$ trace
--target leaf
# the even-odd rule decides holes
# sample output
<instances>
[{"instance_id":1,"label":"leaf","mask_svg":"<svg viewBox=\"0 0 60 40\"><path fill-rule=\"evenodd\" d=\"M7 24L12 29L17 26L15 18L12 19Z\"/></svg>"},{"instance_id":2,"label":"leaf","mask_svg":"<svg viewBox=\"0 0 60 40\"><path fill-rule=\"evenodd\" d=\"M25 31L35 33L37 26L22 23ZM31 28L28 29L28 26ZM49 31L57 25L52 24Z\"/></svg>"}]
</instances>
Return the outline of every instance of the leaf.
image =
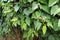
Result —
<instances>
[{"instance_id":1,"label":"leaf","mask_svg":"<svg viewBox=\"0 0 60 40\"><path fill-rule=\"evenodd\" d=\"M50 7L56 4L59 0L49 0L49 7Z\"/></svg>"},{"instance_id":2,"label":"leaf","mask_svg":"<svg viewBox=\"0 0 60 40\"><path fill-rule=\"evenodd\" d=\"M26 23L25 23L21 24L21 26L22 30L26 30L27 28L27 27Z\"/></svg>"},{"instance_id":3,"label":"leaf","mask_svg":"<svg viewBox=\"0 0 60 40\"><path fill-rule=\"evenodd\" d=\"M40 11L36 11L35 14L37 18L40 17L41 13Z\"/></svg>"},{"instance_id":4,"label":"leaf","mask_svg":"<svg viewBox=\"0 0 60 40\"><path fill-rule=\"evenodd\" d=\"M32 17L32 18L36 18L36 16L33 12Z\"/></svg>"},{"instance_id":5,"label":"leaf","mask_svg":"<svg viewBox=\"0 0 60 40\"><path fill-rule=\"evenodd\" d=\"M33 29L30 28L28 32L28 36L29 38L32 34L33 33Z\"/></svg>"},{"instance_id":6,"label":"leaf","mask_svg":"<svg viewBox=\"0 0 60 40\"><path fill-rule=\"evenodd\" d=\"M28 16L33 12L31 8L26 8L24 9L24 13L27 17Z\"/></svg>"},{"instance_id":7,"label":"leaf","mask_svg":"<svg viewBox=\"0 0 60 40\"><path fill-rule=\"evenodd\" d=\"M54 31L56 31L60 30L60 28L58 26L58 19L54 17L54 19L52 16L51 21L52 22Z\"/></svg>"},{"instance_id":8,"label":"leaf","mask_svg":"<svg viewBox=\"0 0 60 40\"><path fill-rule=\"evenodd\" d=\"M50 20L46 20L47 24L47 26L53 28L52 22Z\"/></svg>"},{"instance_id":9,"label":"leaf","mask_svg":"<svg viewBox=\"0 0 60 40\"><path fill-rule=\"evenodd\" d=\"M51 34L48 38L48 40L55 40L54 36L52 35Z\"/></svg>"},{"instance_id":10,"label":"leaf","mask_svg":"<svg viewBox=\"0 0 60 40\"><path fill-rule=\"evenodd\" d=\"M40 2L44 4L47 4L47 0L37 0Z\"/></svg>"},{"instance_id":11,"label":"leaf","mask_svg":"<svg viewBox=\"0 0 60 40\"><path fill-rule=\"evenodd\" d=\"M49 7L46 5L41 5L40 3L40 9L41 9L46 12L49 13Z\"/></svg>"},{"instance_id":12,"label":"leaf","mask_svg":"<svg viewBox=\"0 0 60 40\"><path fill-rule=\"evenodd\" d=\"M26 3L29 1L25 0L22 2Z\"/></svg>"},{"instance_id":13,"label":"leaf","mask_svg":"<svg viewBox=\"0 0 60 40\"><path fill-rule=\"evenodd\" d=\"M60 27L60 18L58 21L58 27Z\"/></svg>"},{"instance_id":14,"label":"leaf","mask_svg":"<svg viewBox=\"0 0 60 40\"><path fill-rule=\"evenodd\" d=\"M36 21L34 21L34 25L36 30L38 31L39 30L41 26L41 22L38 20Z\"/></svg>"},{"instance_id":15,"label":"leaf","mask_svg":"<svg viewBox=\"0 0 60 40\"><path fill-rule=\"evenodd\" d=\"M42 28L42 31L44 35L45 35L45 34L47 30L47 28L45 24Z\"/></svg>"},{"instance_id":16,"label":"leaf","mask_svg":"<svg viewBox=\"0 0 60 40\"><path fill-rule=\"evenodd\" d=\"M34 0L28 0L28 2L32 2Z\"/></svg>"},{"instance_id":17,"label":"leaf","mask_svg":"<svg viewBox=\"0 0 60 40\"><path fill-rule=\"evenodd\" d=\"M60 7L59 9L58 5L56 5L52 7L51 10L51 15L55 16L57 14L60 12Z\"/></svg>"},{"instance_id":18,"label":"leaf","mask_svg":"<svg viewBox=\"0 0 60 40\"><path fill-rule=\"evenodd\" d=\"M17 17L13 17L15 18L11 19L11 21L17 21L19 19Z\"/></svg>"},{"instance_id":19,"label":"leaf","mask_svg":"<svg viewBox=\"0 0 60 40\"><path fill-rule=\"evenodd\" d=\"M19 10L19 6L17 5L16 6L15 4L14 9L16 12Z\"/></svg>"},{"instance_id":20,"label":"leaf","mask_svg":"<svg viewBox=\"0 0 60 40\"><path fill-rule=\"evenodd\" d=\"M26 30L27 29L27 25L24 21L24 20L21 19L21 28L22 30Z\"/></svg>"},{"instance_id":21,"label":"leaf","mask_svg":"<svg viewBox=\"0 0 60 40\"><path fill-rule=\"evenodd\" d=\"M26 23L29 27L30 26L30 22L31 20L28 16L26 19Z\"/></svg>"},{"instance_id":22,"label":"leaf","mask_svg":"<svg viewBox=\"0 0 60 40\"><path fill-rule=\"evenodd\" d=\"M7 9L9 10L5 10L4 13L9 13L13 10Z\"/></svg>"},{"instance_id":23,"label":"leaf","mask_svg":"<svg viewBox=\"0 0 60 40\"><path fill-rule=\"evenodd\" d=\"M32 9L33 11L37 9L38 7L38 3L34 2L32 4Z\"/></svg>"},{"instance_id":24,"label":"leaf","mask_svg":"<svg viewBox=\"0 0 60 40\"><path fill-rule=\"evenodd\" d=\"M38 32L34 31L35 36L39 37L38 36Z\"/></svg>"},{"instance_id":25,"label":"leaf","mask_svg":"<svg viewBox=\"0 0 60 40\"><path fill-rule=\"evenodd\" d=\"M36 12L32 14L32 18L35 18L36 19L40 17L41 13L40 11L36 11Z\"/></svg>"}]
</instances>

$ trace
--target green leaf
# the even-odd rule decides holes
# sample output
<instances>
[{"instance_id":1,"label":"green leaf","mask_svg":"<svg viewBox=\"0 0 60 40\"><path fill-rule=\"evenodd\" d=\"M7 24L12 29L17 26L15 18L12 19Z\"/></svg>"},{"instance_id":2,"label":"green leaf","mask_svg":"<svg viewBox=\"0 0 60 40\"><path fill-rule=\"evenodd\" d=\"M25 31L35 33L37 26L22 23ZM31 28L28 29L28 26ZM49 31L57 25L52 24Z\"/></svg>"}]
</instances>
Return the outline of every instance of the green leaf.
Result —
<instances>
[{"instance_id":1,"label":"green leaf","mask_svg":"<svg viewBox=\"0 0 60 40\"><path fill-rule=\"evenodd\" d=\"M33 12L32 17L32 18L36 18L36 16Z\"/></svg>"},{"instance_id":2,"label":"green leaf","mask_svg":"<svg viewBox=\"0 0 60 40\"><path fill-rule=\"evenodd\" d=\"M59 0L49 0L49 7L50 7L57 3Z\"/></svg>"},{"instance_id":3,"label":"green leaf","mask_svg":"<svg viewBox=\"0 0 60 40\"><path fill-rule=\"evenodd\" d=\"M26 3L29 1L25 0L22 2Z\"/></svg>"},{"instance_id":4,"label":"green leaf","mask_svg":"<svg viewBox=\"0 0 60 40\"><path fill-rule=\"evenodd\" d=\"M42 31L44 35L45 35L45 34L47 30L47 28L45 24L42 28Z\"/></svg>"},{"instance_id":5,"label":"green leaf","mask_svg":"<svg viewBox=\"0 0 60 40\"><path fill-rule=\"evenodd\" d=\"M24 20L21 19L21 28L22 30L26 30L27 29L27 25L24 21Z\"/></svg>"},{"instance_id":6,"label":"green leaf","mask_svg":"<svg viewBox=\"0 0 60 40\"><path fill-rule=\"evenodd\" d=\"M28 0L28 2L32 2L34 0Z\"/></svg>"},{"instance_id":7,"label":"green leaf","mask_svg":"<svg viewBox=\"0 0 60 40\"><path fill-rule=\"evenodd\" d=\"M31 20L28 16L26 19L26 23L29 27L30 26L30 22Z\"/></svg>"},{"instance_id":8,"label":"green leaf","mask_svg":"<svg viewBox=\"0 0 60 40\"><path fill-rule=\"evenodd\" d=\"M33 12L31 8L25 8L23 12L26 16L28 16Z\"/></svg>"},{"instance_id":9,"label":"green leaf","mask_svg":"<svg viewBox=\"0 0 60 40\"><path fill-rule=\"evenodd\" d=\"M52 22L50 20L46 20L47 24L47 26L53 28Z\"/></svg>"},{"instance_id":10,"label":"green leaf","mask_svg":"<svg viewBox=\"0 0 60 40\"><path fill-rule=\"evenodd\" d=\"M41 9L46 12L49 13L49 7L46 5L40 5L40 9Z\"/></svg>"},{"instance_id":11,"label":"green leaf","mask_svg":"<svg viewBox=\"0 0 60 40\"><path fill-rule=\"evenodd\" d=\"M41 22L38 20L36 21L34 21L34 25L36 30L38 31L39 30L41 26Z\"/></svg>"},{"instance_id":12,"label":"green leaf","mask_svg":"<svg viewBox=\"0 0 60 40\"><path fill-rule=\"evenodd\" d=\"M39 18L41 14L41 12L40 11L36 11L36 12L32 14L32 18Z\"/></svg>"},{"instance_id":13,"label":"green leaf","mask_svg":"<svg viewBox=\"0 0 60 40\"><path fill-rule=\"evenodd\" d=\"M33 33L33 29L30 28L28 32L28 36L29 38L32 34Z\"/></svg>"},{"instance_id":14,"label":"green leaf","mask_svg":"<svg viewBox=\"0 0 60 40\"><path fill-rule=\"evenodd\" d=\"M51 15L55 16L57 14L60 12L60 7L59 9L58 5L56 5L52 7L51 10Z\"/></svg>"},{"instance_id":15,"label":"green leaf","mask_svg":"<svg viewBox=\"0 0 60 40\"><path fill-rule=\"evenodd\" d=\"M58 27L60 27L60 18L58 21Z\"/></svg>"},{"instance_id":16,"label":"green leaf","mask_svg":"<svg viewBox=\"0 0 60 40\"><path fill-rule=\"evenodd\" d=\"M21 24L21 26L22 30L26 30L27 28L27 27L26 23L25 23Z\"/></svg>"},{"instance_id":17,"label":"green leaf","mask_svg":"<svg viewBox=\"0 0 60 40\"><path fill-rule=\"evenodd\" d=\"M40 2L44 4L47 4L47 0L37 0Z\"/></svg>"},{"instance_id":18,"label":"green leaf","mask_svg":"<svg viewBox=\"0 0 60 40\"><path fill-rule=\"evenodd\" d=\"M48 40L55 40L54 36L52 35L51 34L48 38Z\"/></svg>"},{"instance_id":19,"label":"green leaf","mask_svg":"<svg viewBox=\"0 0 60 40\"><path fill-rule=\"evenodd\" d=\"M38 36L38 32L34 31L35 36L39 37Z\"/></svg>"},{"instance_id":20,"label":"green leaf","mask_svg":"<svg viewBox=\"0 0 60 40\"><path fill-rule=\"evenodd\" d=\"M52 16L51 21L52 22L54 31L56 31L60 30L60 28L58 26L58 19L54 17L54 19Z\"/></svg>"},{"instance_id":21,"label":"green leaf","mask_svg":"<svg viewBox=\"0 0 60 40\"><path fill-rule=\"evenodd\" d=\"M41 13L40 11L36 11L35 14L37 18L40 17Z\"/></svg>"},{"instance_id":22,"label":"green leaf","mask_svg":"<svg viewBox=\"0 0 60 40\"><path fill-rule=\"evenodd\" d=\"M38 7L38 3L34 2L32 4L32 9L33 11L37 9Z\"/></svg>"},{"instance_id":23,"label":"green leaf","mask_svg":"<svg viewBox=\"0 0 60 40\"><path fill-rule=\"evenodd\" d=\"M17 5L16 6L15 4L14 9L16 12L19 10L19 6Z\"/></svg>"},{"instance_id":24,"label":"green leaf","mask_svg":"<svg viewBox=\"0 0 60 40\"><path fill-rule=\"evenodd\" d=\"M7 9L9 10L5 10L4 13L9 13L13 10Z\"/></svg>"}]
</instances>

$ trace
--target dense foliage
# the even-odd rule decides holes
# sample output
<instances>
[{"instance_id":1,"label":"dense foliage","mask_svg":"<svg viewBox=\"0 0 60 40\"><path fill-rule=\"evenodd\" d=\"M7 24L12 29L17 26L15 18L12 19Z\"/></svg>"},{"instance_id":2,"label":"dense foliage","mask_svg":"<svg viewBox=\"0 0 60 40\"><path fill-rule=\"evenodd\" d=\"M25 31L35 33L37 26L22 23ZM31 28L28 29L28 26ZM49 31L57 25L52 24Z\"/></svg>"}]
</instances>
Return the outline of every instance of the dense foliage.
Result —
<instances>
[{"instance_id":1,"label":"dense foliage","mask_svg":"<svg viewBox=\"0 0 60 40\"><path fill-rule=\"evenodd\" d=\"M18 29L23 40L34 40L36 36L37 40L60 40L60 0L0 0L0 35L3 36L8 33L13 33L11 31L16 28L18 28Z\"/></svg>"}]
</instances>

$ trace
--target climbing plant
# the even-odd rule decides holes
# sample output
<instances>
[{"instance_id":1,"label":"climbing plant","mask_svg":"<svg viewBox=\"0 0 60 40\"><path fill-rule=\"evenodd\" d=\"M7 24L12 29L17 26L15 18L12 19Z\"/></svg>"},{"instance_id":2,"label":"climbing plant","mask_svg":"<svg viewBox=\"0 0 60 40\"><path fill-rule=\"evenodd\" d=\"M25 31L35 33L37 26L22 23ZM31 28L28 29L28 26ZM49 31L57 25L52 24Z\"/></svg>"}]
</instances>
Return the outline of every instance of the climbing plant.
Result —
<instances>
[{"instance_id":1,"label":"climbing plant","mask_svg":"<svg viewBox=\"0 0 60 40\"><path fill-rule=\"evenodd\" d=\"M13 33L11 32L14 28L18 28L18 29L22 38L22 40L60 40L60 0L0 0L0 34L3 38L3 35L6 35L8 33Z\"/></svg>"}]
</instances>

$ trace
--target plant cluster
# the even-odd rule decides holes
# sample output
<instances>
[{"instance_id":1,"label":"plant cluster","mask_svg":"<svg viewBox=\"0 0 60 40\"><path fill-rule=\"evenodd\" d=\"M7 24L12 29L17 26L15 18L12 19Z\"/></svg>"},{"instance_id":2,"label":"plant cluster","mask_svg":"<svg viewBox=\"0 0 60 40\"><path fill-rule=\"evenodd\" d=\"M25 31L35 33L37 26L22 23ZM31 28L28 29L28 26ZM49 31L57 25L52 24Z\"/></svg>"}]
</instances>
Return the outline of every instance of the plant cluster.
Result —
<instances>
[{"instance_id":1,"label":"plant cluster","mask_svg":"<svg viewBox=\"0 0 60 40\"><path fill-rule=\"evenodd\" d=\"M60 40L60 0L0 0L0 35L3 35L8 33L12 31L11 30L18 27L19 31L23 32L19 34L22 34L22 39L25 40L34 40L36 36L37 40Z\"/></svg>"}]
</instances>

